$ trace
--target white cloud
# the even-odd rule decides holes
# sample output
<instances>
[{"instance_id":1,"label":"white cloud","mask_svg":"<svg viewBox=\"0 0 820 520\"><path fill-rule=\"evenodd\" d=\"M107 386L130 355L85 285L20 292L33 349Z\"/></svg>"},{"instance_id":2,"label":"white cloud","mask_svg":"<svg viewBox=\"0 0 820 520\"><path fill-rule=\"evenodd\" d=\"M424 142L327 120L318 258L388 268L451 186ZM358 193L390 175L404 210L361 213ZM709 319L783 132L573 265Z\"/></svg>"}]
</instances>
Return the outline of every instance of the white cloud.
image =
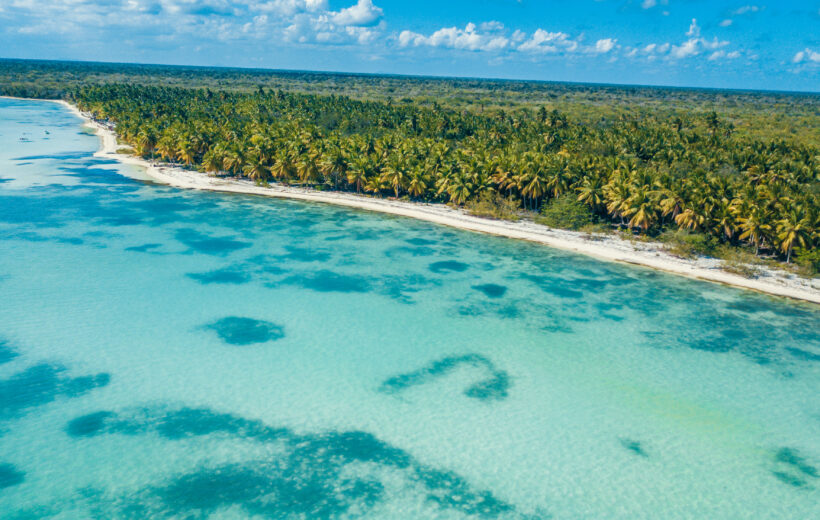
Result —
<instances>
[{"instance_id":1,"label":"white cloud","mask_svg":"<svg viewBox=\"0 0 820 520\"><path fill-rule=\"evenodd\" d=\"M699 37L700 35L700 29L695 18L693 18L689 27L689 29L686 34L686 36L693 37Z\"/></svg>"},{"instance_id":2,"label":"white cloud","mask_svg":"<svg viewBox=\"0 0 820 520\"><path fill-rule=\"evenodd\" d=\"M539 53L556 53L563 51L574 52L578 47L578 42L570 37L567 33L561 32L549 32L539 28L534 32L532 36L517 47L519 51Z\"/></svg>"},{"instance_id":3,"label":"white cloud","mask_svg":"<svg viewBox=\"0 0 820 520\"><path fill-rule=\"evenodd\" d=\"M360 26L371 25L383 16L383 10L373 4L372 0L358 0L357 4L341 10L333 16L333 22L342 26Z\"/></svg>"},{"instance_id":4,"label":"white cloud","mask_svg":"<svg viewBox=\"0 0 820 520\"><path fill-rule=\"evenodd\" d=\"M675 58L681 59L697 55L699 53L698 48L699 39L693 38L681 44L682 45L673 46L670 55Z\"/></svg>"},{"instance_id":5,"label":"white cloud","mask_svg":"<svg viewBox=\"0 0 820 520\"><path fill-rule=\"evenodd\" d=\"M495 52L498 59L508 57L513 53L522 53L534 55L564 55L568 54L599 55L610 54L620 47L615 38L602 38L589 45L582 45L583 37L573 37L569 34L561 31L548 31L540 28L529 34L517 29L511 34L498 22L486 22L481 24L469 23L463 28L455 27L447 27L439 29L428 35L409 30L403 30L394 38L400 48L417 47L426 47L472 51Z\"/></svg>"},{"instance_id":6,"label":"white cloud","mask_svg":"<svg viewBox=\"0 0 820 520\"><path fill-rule=\"evenodd\" d=\"M384 34L384 24L378 23L383 14L382 9L373 4L373 0L346 0L353 4L338 11L329 11L328 0L52 0L45 2L34 0L12 0L19 20L17 32L33 34L61 34L82 40L92 33L106 39L139 26L142 39L155 43L189 43L192 37L222 40L266 40L274 42L352 44L370 44Z\"/></svg>"},{"instance_id":7,"label":"white cloud","mask_svg":"<svg viewBox=\"0 0 820 520\"><path fill-rule=\"evenodd\" d=\"M706 51L712 51L707 58L712 61L722 58L733 58L741 56L738 51L728 52L721 49L731 44L727 41L719 40L716 36L710 40L701 37L701 31L695 19L693 19L686 34L688 38L679 44L672 44L668 42L662 44L650 43L640 49L639 53L632 54L632 58L640 53L645 56L651 61L661 58L676 60L690 58L701 54Z\"/></svg>"},{"instance_id":8,"label":"white cloud","mask_svg":"<svg viewBox=\"0 0 820 520\"><path fill-rule=\"evenodd\" d=\"M758 12L763 10L763 8L756 5L746 5L731 11L730 16L739 16L750 15ZM731 17L723 20L719 25L723 27L731 26L734 21Z\"/></svg>"},{"instance_id":9,"label":"white cloud","mask_svg":"<svg viewBox=\"0 0 820 520\"><path fill-rule=\"evenodd\" d=\"M804 50L797 52L794 56L792 60L793 63L802 63L806 62L813 63L820 63L820 53L812 50L806 47Z\"/></svg>"},{"instance_id":10,"label":"white cloud","mask_svg":"<svg viewBox=\"0 0 820 520\"><path fill-rule=\"evenodd\" d=\"M273 12L287 16L291 16L300 12L314 12L327 10L327 0L271 0L267 1L261 2L250 1L249 8L254 11Z\"/></svg>"},{"instance_id":11,"label":"white cloud","mask_svg":"<svg viewBox=\"0 0 820 520\"><path fill-rule=\"evenodd\" d=\"M668 5L668 0L643 0L641 3L641 7L644 9L650 9L660 4L664 5ZM666 15L669 14L665 12L662 14Z\"/></svg>"},{"instance_id":12,"label":"white cloud","mask_svg":"<svg viewBox=\"0 0 820 520\"><path fill-rule=\"evenodd\" d=\"M719 50L710 54L708 58L709 61L714 61L720 59L735 59L740 57L742 54L738 51L727 52L723 50Z\"/></svg>"},{"instance_id":13,"label":"white cloud","mask_svg":"<svg viewBox=\"0 0 820 520\"><path fill-rule=\"evenodd\" d=\"M607 53L611 51L615 47L617 40L609 38L601 39L596 42L595 47L595 53Z\"/></svg>"},{"instance_id":14,"label":"white cloud","mask_svg":"<svg viewBox=\"0 0 820 520\"><path fill-rule=\"evenodd\" d=\"M538 28L528 33L494 20L460 26L442 27L427 33L399 28L388 33L384 10L376 5L379 0L343 0L344 4L331 11L329 0L49 0L0 0L0 4L7 10L0 15L5 25L8 10L25 11L25 18L10 30L32 34L61 34L63 41L79 40L95 34L103 41L137 26L141 28L140 39L158 48L201 44L206 48L215 41L254 42L261 55L279 46L298 45L341 45L358 46L369 54L383 54L390 49L434 48L488 53L495 64L515 56L538 60L565 56L612 60L625 57L637 60L675 61L700 56L703 60L752 59L752 52L732 50L728 41L705 37L696 19L692 19L684 38L627 46L613 36L602 34L594 38L559 30ZM793 56L794 63L817 63L817 53L806 49ZM640 6L649 9L668 4L665 0L644 0ZM745 7L731 12L753 13L753 5Z\"/></svg>"},{"instance_id":15,"label":"white cloud","mask_svg":"<svg viewBox=\"0 0 820 520\"><path fill-rule=\"evenodd\" d=\"M494 33L482 32L477 31L477 26L473 23L468 23L464 29L454 27L442 28L427 36L407 30L401 32L398 38L400 47L415 46L424 46L474 51L498 51L506 48L510 42L505 36Z\"/></svg>"},{"instance_id":16,"label":"white cloud","mask_svg":"<svg viewBox=\"0 0 820 520\"><path fill-rule=\"evenodd\" d=\"M761 10L760 6L754 5L746 5L737 9L732 12L733 15L743 15L749 13L755 13Z\"/></svg>"},{"instance_id":17,"label":"white cloud","mask_svg":"<svg viewBox=\"0 0 820 520\"><path fill-rule=\"evenodd\" d=\"M503 31L505 27L504 24L498 21L490 21L488 22L484 22L479 26L482 31L488 31L486 32L495 31Z\"/></svg>"}]
</instances>

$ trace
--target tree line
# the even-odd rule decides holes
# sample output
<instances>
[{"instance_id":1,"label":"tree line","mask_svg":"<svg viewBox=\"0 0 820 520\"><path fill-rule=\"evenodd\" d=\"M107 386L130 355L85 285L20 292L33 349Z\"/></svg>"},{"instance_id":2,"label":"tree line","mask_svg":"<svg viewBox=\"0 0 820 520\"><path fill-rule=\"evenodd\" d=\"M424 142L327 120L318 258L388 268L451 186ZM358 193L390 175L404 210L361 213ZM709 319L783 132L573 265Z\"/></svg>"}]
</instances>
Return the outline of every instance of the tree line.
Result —
<instances>
[{"instance_id":1,"label":"tree line","mask_svg":"<svg viewBox=\"0 0 820 520\"><path fill-rule=\"evenodd\" d=\"M543 107L530 111L489 110L482 113L404 102L356 100L346 96L305 94L260 88L251 93L123 84L86 85L71 91L70 99L99 119L115 122L118 135L141 156L179 164L206 172L245 177L260 183L275 182L460 205L488 196L501 196L516 201L523 210L537 211L552 199L571 196L585 205L598 219L652 235L671 228L706 234L723 243L748 246L757 253L768 253L790 262L796 250L810 255L820 242L820 150L817 146L781 139L763 140L736 133L733 123L712 112L641 113L633 118L626 114L598 122L578 121L557 110Z\"/></svg>"}]
</instances>

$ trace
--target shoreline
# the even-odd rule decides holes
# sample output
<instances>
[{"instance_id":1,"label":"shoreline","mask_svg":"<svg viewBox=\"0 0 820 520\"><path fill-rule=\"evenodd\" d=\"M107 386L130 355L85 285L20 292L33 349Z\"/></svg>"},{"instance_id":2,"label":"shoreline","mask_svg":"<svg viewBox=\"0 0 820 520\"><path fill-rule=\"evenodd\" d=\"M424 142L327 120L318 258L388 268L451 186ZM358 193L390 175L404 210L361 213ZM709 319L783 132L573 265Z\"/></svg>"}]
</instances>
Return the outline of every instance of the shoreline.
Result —
<instances>
[{"instance_id":1,"label":"shoreline","mask_svg":"<svg viewBox=\"0 0 820 520\"><path fill-rule=\"evenodd\" d=\"M100 140L101 147L93 156L117 160L122 163L143 167L149 177L161 183L181 188L248 194L330 204L412 218L455 228L537 243L558 249L596 258L600 260L617 262L654 269L698 280L719 283L772 295L820 304L820 282L764 266L759 267L760 277L748 278L727 272L720 268L722 260L711 258L682 259L665 251L662 244L655 242L634 242L603 234L591 241L585 233L555 229L525 221L513 222L487 219L470 215L463 211L445 205L391 200L341 192L325 192L309 189L273 184L267 187L259 186L248 180L216 177L171 165L155 164L137 157L117 153L117 133L93 120L73 105L63 100L49 100L59 103L83 120L85 125L94 129Z\"/></svg>"}]
</instances>

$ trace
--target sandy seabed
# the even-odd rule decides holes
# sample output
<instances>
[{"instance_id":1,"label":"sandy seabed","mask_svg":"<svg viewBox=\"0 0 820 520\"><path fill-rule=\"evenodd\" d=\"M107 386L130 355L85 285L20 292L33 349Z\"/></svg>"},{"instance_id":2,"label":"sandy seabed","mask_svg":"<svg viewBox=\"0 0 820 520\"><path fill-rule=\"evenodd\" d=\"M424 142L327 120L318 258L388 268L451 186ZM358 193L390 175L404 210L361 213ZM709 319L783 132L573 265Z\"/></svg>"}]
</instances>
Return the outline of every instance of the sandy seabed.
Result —
<instances>
[{"instance_id":1,"label":"sandy seabed","mask_svg":"<svg viewBox=\"0 0 820 520\"><path fill-rule=\"evenodd\" d=\"M325 192L276 184L260 186L248 180L217 177L171 165L151 162L129 155L119 154L116 132L97 122L69 102L59 101L95 130L101 141L101 148L94 156L114 159L123 163L144 167L148 176L161 183L182 188L249 194L325 203L408 217L466 230L525 240L605 260L633 264L689 277L820 304L820 282L803 278L790 273L762 266L754 266L761 272L757 278L747 278L721 269L722 260L710 258L683 259L669 254L660 243L624 240L618 237L603 235L591 237L589 234L549 228L529 221L508 222L471 216L464 211L444 205L390 200L348 193Z\"/></svg>"}]
</instances>

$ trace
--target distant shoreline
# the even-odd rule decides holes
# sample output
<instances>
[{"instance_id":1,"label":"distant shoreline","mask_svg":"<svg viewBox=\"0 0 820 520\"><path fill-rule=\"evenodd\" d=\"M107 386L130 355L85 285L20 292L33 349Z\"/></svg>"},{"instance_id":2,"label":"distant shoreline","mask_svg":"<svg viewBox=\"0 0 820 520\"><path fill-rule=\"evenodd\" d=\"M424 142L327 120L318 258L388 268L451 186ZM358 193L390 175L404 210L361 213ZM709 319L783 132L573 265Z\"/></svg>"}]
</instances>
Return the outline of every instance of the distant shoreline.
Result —
<instances>
[{"instance_id":1,"label":"distant shoreline","mask_svg":"<svg viewBox=\"0 0 820 520\"><path fill-rule=\"evenodd\" d=\"M530 83L544 85L588 86L621 89L651 89L683 91L727 92L745 94L801 95L820 96L820 90L785 90L758 88L719 87L699 85L676 85L657 83L617 83L568 80L529 79L521 77L448 76L381 72L360 72L336 70L282 69L258 67L193 65L131 62L86 61L82 60L58 60L19 58L0 58L0 63L16 61L42 63L76 63L103 66L116 66L147 67L201 71L206 70L215 70L240 71L254 73L258 72L271 74L290 75L304 74L331 75L350 77L392 78L431 81L474 81L496 83Z\"/></svg>"},{"instance_id":2,"label":"distant shoreline","mask_svg":"<svg viewBox=\"0 0 820 520\"><path fill-rule=\"evenodd\" d=\"M465 230L524 240L608 261L613 261L651 268L700 280L720 283L773 295L820 304L820 284L782 271L760 267L761 275L757 278L746 278L720 269L721 260L710 258L682 259L665 252L662 244L649 242L633 242L609 235L596 236L592 241L584 233L553 229L526 221L513 222L494 220L472 216L461 210L443 205L392 200L340 192L327 192L272 184L268 187L258 186L248 180L215 177L171 165L157 164L129 155L118 154L117 137L115 132L94 121L75 106L65 101L53 101L63 105L93 128L101 140L101 149L93 155L145 168L147 175L162 183L182 188L249 194L331 204L413 218Z\"/></svg>"}]
</instances>

